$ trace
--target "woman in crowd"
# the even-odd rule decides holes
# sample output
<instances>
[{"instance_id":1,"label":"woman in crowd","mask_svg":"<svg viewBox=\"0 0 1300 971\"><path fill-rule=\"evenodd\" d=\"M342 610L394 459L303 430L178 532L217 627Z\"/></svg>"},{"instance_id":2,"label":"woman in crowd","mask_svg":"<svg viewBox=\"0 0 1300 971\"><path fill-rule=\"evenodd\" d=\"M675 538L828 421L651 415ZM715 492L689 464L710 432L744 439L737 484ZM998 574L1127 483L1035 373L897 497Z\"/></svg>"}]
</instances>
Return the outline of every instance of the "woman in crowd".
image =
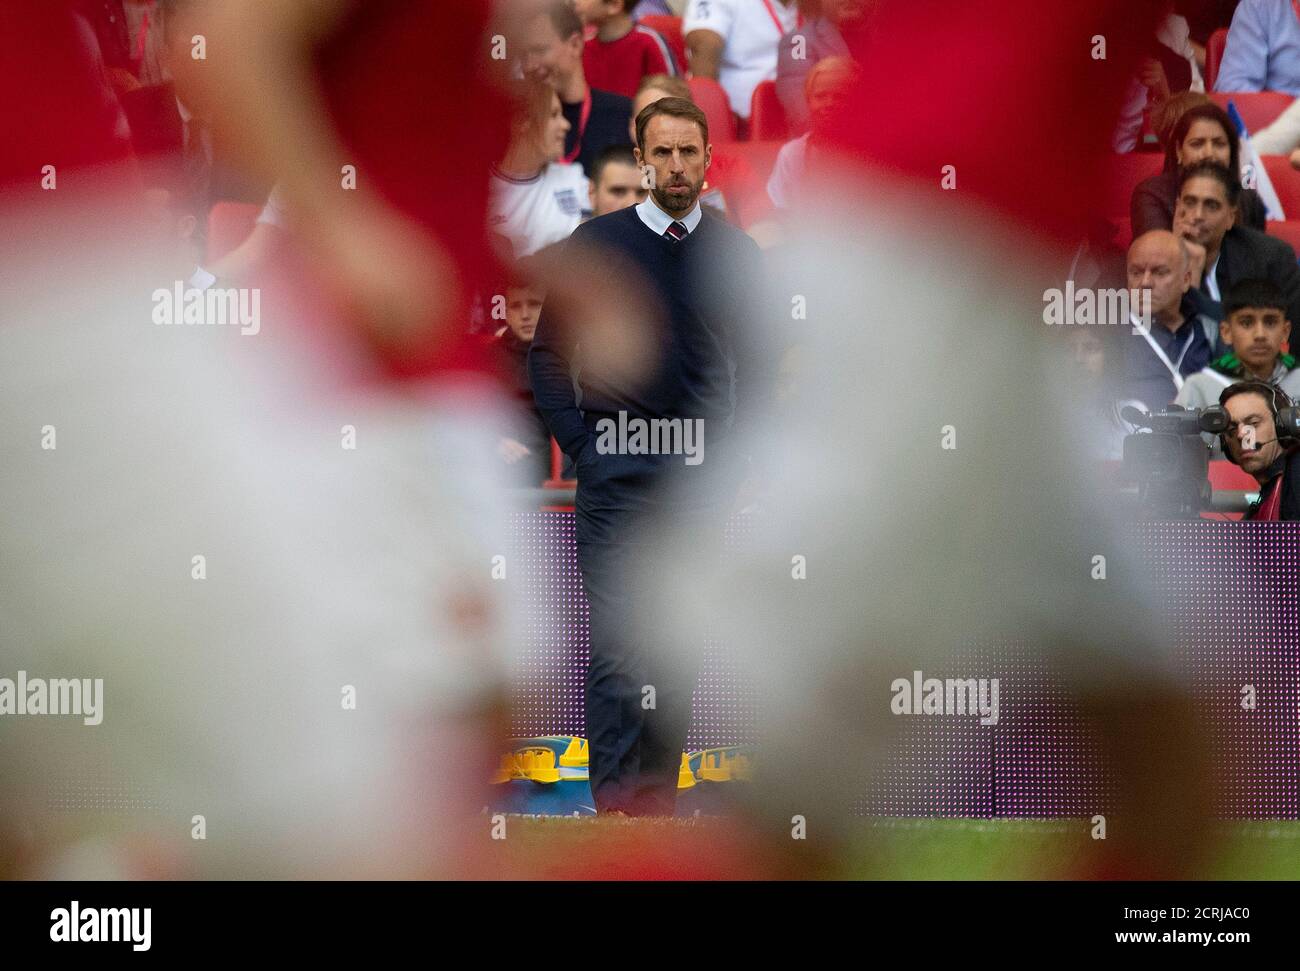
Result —
<instances>
[{"instance_id":1,"label":"woman in crowd","mask_svg":"<svg viewBox=\"0 0 1300 971\"><path fill-rule=\"evenodd\" d=\"M509 145L501 161L492 168L488 215L489 229L510 239L516 259L525 257L548 245L567 238L582 220L584 206L589 200L588 181L580 165L561 161L570 124L563 116L560 99L552 88L540 81L517 81Z\"/></svg>"},{"instance_id":2,"label":"woman in crowd","mask_svg":"<svg viewBox=\"0 0 1300 971\"><path fill-rule=\"evenodd\" d=\"M1216 104L1208 103L1190 108L1179 117L1165 146L1166 156L1162 173L1145 180L1136 187L1131 198L1130 213L1134 238L1152 229L1172 229L1179 169L1209 158L1226 166L1233 172L1240 172L1239 140L1227 113ZM1239 219L1244 225L1263 231L1265 227L1265 206L1255 189L1242 189L1239 205Z\"/></svg>"}]
</instances>

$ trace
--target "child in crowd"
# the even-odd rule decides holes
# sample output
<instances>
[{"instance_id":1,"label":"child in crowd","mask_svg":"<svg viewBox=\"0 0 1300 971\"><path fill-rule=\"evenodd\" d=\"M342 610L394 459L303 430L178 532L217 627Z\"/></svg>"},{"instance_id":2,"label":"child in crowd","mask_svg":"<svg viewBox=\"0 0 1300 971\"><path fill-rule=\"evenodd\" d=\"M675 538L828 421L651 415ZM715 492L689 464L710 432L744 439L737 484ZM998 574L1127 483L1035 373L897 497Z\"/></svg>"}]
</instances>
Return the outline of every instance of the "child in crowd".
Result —
<instances>
[{"instance_id":1,"label":"child in crowd","mask_svg":"<svg viewBox=\"0 0 1300 971\"><path fill-rule=\"evenodd\" d=\"M681 71L666 40L657 31L635 22L632 12L636 0L575 0L575 10L589 30L595 29L584 44L583 65L587 81L592 87L634 98L643 77L658 74L677 76Z\"/></svg>"},{"instance_id":2,"label":"child in crowd","mask_svg":"<svg viewBox=\"0 0 1300 971\"><path fill-rule=\"evenodd\" d=\"M1277 286L1268 280L1242 280L1231 289L1224 304L1224 318L1220 325L1219 335L1228 352L1213 360L1202 370L1187 377L1174 403L1189 409L1201 409L1217 404L1224 388L1240 381L1257 380L1276 385L1293 398L1300 394L1300 370L1295 370L1296 358L1283 351L1291 331L1286 300ZM1217 436L1204 436L1217 453L1219 447Z\"/></svg>"}]
</instances>

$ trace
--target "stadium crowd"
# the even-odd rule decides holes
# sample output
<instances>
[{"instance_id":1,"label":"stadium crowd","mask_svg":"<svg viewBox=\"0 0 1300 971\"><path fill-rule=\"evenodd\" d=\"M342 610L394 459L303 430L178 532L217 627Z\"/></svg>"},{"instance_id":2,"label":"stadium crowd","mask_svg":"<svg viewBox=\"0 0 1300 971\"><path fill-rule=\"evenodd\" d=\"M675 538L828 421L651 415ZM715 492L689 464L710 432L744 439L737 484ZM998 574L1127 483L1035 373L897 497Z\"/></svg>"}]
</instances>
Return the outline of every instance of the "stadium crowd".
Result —
<instances>
[{"instance_id":1,"label":"stadium crowd","mask_svg":"<svg viewBox=\"0 0 1300 971\"><path fill-rule=\"evenodd\" d=\"M787 221L798 212L808 171L862 71L852 52L870 49L876 3L868 0L547 0L513 5L501 28L492 96L445 108L507 117L505 141L482 137L464 158L489 157L485 201L491 253L472 255L481 274L460 274L471 354L492 359L519 404L518 425L500 436L498 455L529 486L570 482L576 457L560 455L532 398L527 359L549 286L579 289L592 268L567 266L564 243L580 225L632 206L655 208L636 120L662 98L691 103L703 110L711 152L698 199L703 212L745 230L765 250L780 246ZM1151 163L1119 165L1128 211L1100 212L1069 273L1072 284L1149 294L1154 325L1140 340L1116 339L1116 329L1071 328L1067 337L1098 414L1091 447L1097 458L1116 460L1132 427L1119 416L1123 405L1209 407L1239 381L1258 381L1289 394L1300 389L1289 341L1291 323L1300 315L1300 271L1293 246L1300 234L1283 209L1300 206L1300 175L1300 51L1300 8L1286 0L1198 5L1188 18L1171 1L1125 94L1111 140L1116 159L1149 159ZM355 244L347 218L323 215L291 180L271 179L255 161L295 137L310 145L312 133L277 131L270 110L251 127L265 144L248 148L215 138L212 123L228 90L220 79L200 81L191 67L208 6L198 0L76 0L84 41L102 62L113 132L145 166L148 206L158 237L172 242L177 278L200 290L253 280L298 232L338 251ZM353 260L355 290L380 304L408 299ZM401 281L402 241L380 235L370 241ZM1261 116L1250 101L1276 91L1287 95ZM384 195L424 192L411 172L402 187L381 186ZM1280 481L1278 458L1261 484ZM403 122L397 109L373 126ZM460 221L450 235L466 237L471 226ZM326 91L333 108L343 97Z\"/></svg>"},{"instance_id":2,"label":"stadium crowd","mask_svg":"<svg viewBox=\"0 0 1300 971\"><path fill-rule=\"evenodd\" d=\"M1262 494L1248 515L1254 518L1295 518L1295 442L1276 442L1274 423L1300 386L1289 344L1291 324L1300 312L1300 274L1294 244L1294 167L1300 167L1300 101L1300 8L1286 0L1245 0L1193 25L1170 2L1128 91L1113 137L1115 206L1125 192L1126 210L1104 213L1097 233L1081 249L1071 273L1076 283L1128 289L1136 301L1150 295L1150 330L1121 328L1119 335L1088 327L1070 334L1077 361L1092 372L1095 408L1106 428L1092 440L1098 458L1120 459L1124 437L1139 430L1119 415L1126 404L1153 412L1173 406L1198 410L1221 405L1230 413L1229 434L1204 436L1214 459L1227 459L1254 477ZM1258 448L1239 447L1250 432L1234 413L1246 401L1252 402L1252 421L1262 422ZM1151 159L1153 174L1133 180L1143 158ZM1204 4L1188 8L1204 15Z\"/></svg>"}]
</instances>

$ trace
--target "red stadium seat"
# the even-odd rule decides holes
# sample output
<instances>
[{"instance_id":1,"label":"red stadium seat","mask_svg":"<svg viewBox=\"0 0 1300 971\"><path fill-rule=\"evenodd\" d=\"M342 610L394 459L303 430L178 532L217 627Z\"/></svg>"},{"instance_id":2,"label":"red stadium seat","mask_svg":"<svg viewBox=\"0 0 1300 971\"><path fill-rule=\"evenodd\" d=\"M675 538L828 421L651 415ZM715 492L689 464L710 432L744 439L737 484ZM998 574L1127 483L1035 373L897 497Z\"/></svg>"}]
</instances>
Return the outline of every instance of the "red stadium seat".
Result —
<instances>
[{"instance_id":1,"label":"red stadium seat","mask_svg":"<svg viewBox=\"0 0 1300 971\"><path fill-rule=\"evenodd\" d=\"M664 37L678 63L678 69L684 77L688 69L687 57L682 28L682 17L666 15L647 15L639 18L637 22L658 32Z\"/></svg>"},{"instance_id":2,"label":"red stadium seat","mask_svg":"<svg viewBox=\"0 0 1300 971\"><path fill-rule=\"evenodd\" d=\"M1288 243L1294 249L1300 252L1300 218L1295 218L1282 221L1269 220L1266 224L1267 233Z\"/></svg>"},{"instance_id":3,"label":"red stadium seat","mask_svg":"<svg viewBox=\"0 0 1300 971\"><path fill-rule=\"evenodd\" d=\"M1111 217L1111 221L1116 225L1115 233L1111 240L1112 244L1122 251L1127 251L1133 239L1131 219L1129 216L1116 216Z\"/></svg>"},{"instance_id":4,"label":"red stadium seat","mask_svg":"<svg viewBox=\"0 0 1300 971\"><path fill-rule=\"evenodd\" d=\"M756 181L765 187L773 169L776 157L784 141L751 141L749 142L739 142L727 145L725 149L726 154L743 158L747 163Z\"/></svg>"},{"instance_id":5,"label":"red stadium seat","mask_svg":"<svg viewBox=\"0 0 1300 971\"><path fill-rule=\"evenodd\" d=\"M716 144L735 141L737 137L736 120L731 108L727 94L717 81L707 78L693 78L688 81L696 105L704 111L709 125L711 142Z\"/></svg>"},{"instance_id":6,"label":"red stadium seat","mask_svg":"<svg viewBox=\"0 0 1300 971\"><path fill-rule=\"evenodd\" d=\"M720 170L725 161L732 162L731 177L721 186L734 216L738 216L740 225L746 229L771 214L772 205L766 194L766 186L772 171L777 154L784 143L779 141L749 142L736 141L716 148L714 154L715 165Z\"/></svg>"},{"instance_id":7,"label":"red stadium seat","mask_svg":"<svg viewBox=\"0 0 1300 971\"><path fill-rule=\"evenodd\" d=\"M231 202L218 202L212 207L209 218L206 262L210 263L220 258L236 248L247 239L253 230L262 207L255 204Z\"/></svg>"},{"instance_id":8,"label":"red stadium seat","mask_svg":"<svg viewBox=\"0 0 1300 971\"><path fill-rule=\"evenodd\" d=\"M1255 479L1239 467L1226 460L1214 460L1209 463L1209 479L1214 489L1233 490L1241 490L1253 492L1259 492L1259 484Z\"/></svg>"},{"instance_id":9,"label":"red stadium seat","mask_svg":"<svg viewBox=\"0 0 1300 971\"><path fill-rule=\"evenodd\" d=\"M1284 212L1289 220L1300 220L1300 173L1291 167L1287 156L1275 156L1267 155L1261 157L1266 172L1276 192Z\"/></svg>"},{"instance_id":10,"label":"red stadium seat","mask_svg":"<svg viewBox=\"0 0 1300 971\"><path fill-rule=\"evenodd\" d=\"M789 132L785 110L777 95L775 81L766 80L759 83L754 90L751 102L751 119L750 138L756 141L783 141L788 138Z\"/></svg>"},{"instance_id":11,"label":"red stadium seat","mask_svg":"<svg viewBox=\"0 0 1300 971\"><path fill-rule=\"evenodd\" d=\"M1254 478L1239 467L1226 460L1215 460L1208 463L1208 479L1214 491L1241 491L1255 493L1259 492L1259 485ZM1243 513L1220 513L1216 514L1203 514L1203 518L1238 520L1243 518Z\"/></svg>"},{"instance_id":12,"label":"red stadium seat","mask_svg":"<svg viewBox=\"0 0 1300 971\"><path fill-rule=\"evenodd\" d=\"M1227 28L1222 28L1213 32L1208 39L1206 46L1206 56L1205 85L1207 91L1213 91L1226 43L1228 32Z\"/></svg>"},{"instance_id":13,"label":"red stadium seat","mask_svg":"<svg viewBox=\"0 0 1300 971\"><path fill-rule=\"evenodd\" d=\"M1130 212L1130 201L1133 190L1140 182L1161 172L1164 162L1163 153L1136 152L1112 155L1107 167L1104 217L1128 216Z\"/></svg>"},{"instance_id":14,"label":"red stadium seat","mask_svg":"<svg viewBox=\"0 0 1300 971\"><path fill-rule=\"evenodd\" d=\"M1279 116L1295 100L1292 96L1283 92L1265 91L1261 92L1212 92L1209 97L1226 110L1230 101L1235 104L1246 126L1247 132L1252 134L1264 128Z\"/></svg>"}]
</instances>

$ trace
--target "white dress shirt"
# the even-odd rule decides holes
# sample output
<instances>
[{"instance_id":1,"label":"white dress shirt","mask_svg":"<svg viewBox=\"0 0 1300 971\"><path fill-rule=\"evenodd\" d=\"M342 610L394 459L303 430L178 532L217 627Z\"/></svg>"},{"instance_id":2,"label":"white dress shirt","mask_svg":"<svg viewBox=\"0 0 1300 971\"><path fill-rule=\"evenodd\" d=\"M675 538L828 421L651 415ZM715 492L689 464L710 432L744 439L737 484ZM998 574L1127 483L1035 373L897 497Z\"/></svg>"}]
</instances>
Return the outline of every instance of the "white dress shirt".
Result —
<instances>
[{"instance_id":1,"label":"white dress shirt","mask_svg":"<svg viewBox=\"0 0 1300 971\"><path fill-rule=\"evenodd\" d=\"M676 220L668 214L654 201L653 194L649 194L644 200L635 207L638 215L643 223L659 235L663 235L673 221L677 221L683 224L689 233L694 232L702 218L702 209L698 200L690 212Z\"/></svg>"}]
</instances>

